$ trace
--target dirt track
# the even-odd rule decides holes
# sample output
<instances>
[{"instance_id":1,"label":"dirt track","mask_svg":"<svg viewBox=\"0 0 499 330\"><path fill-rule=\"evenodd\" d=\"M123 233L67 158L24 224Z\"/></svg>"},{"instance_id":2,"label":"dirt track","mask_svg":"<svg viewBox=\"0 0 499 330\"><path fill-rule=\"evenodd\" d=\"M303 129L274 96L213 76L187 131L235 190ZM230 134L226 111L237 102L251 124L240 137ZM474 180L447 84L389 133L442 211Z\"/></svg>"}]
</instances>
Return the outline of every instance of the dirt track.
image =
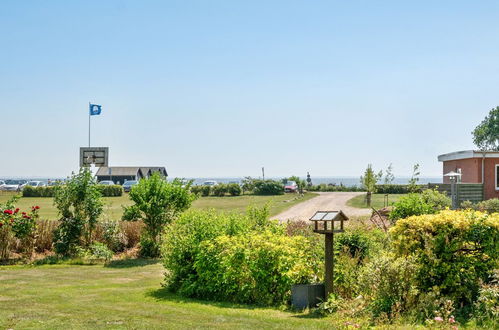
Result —
<instances>
[{"instance_id":1,"label":"dirt track","mask_svg":"<svg viewBox=\"0 0 499 330\"><path fill-rule=\"evenodd\" d=\"M294 206L287 210L271 218L273 218L282 221L293 220L291 221L309 220L312 215L317 211L322 210L341 210L348 216L367 216L371 214L371 209L364 209L354 208L346 205L346 202L357 195L366 194L361 192L320 192L318 196Z\"/></svg>"}]
</instances>

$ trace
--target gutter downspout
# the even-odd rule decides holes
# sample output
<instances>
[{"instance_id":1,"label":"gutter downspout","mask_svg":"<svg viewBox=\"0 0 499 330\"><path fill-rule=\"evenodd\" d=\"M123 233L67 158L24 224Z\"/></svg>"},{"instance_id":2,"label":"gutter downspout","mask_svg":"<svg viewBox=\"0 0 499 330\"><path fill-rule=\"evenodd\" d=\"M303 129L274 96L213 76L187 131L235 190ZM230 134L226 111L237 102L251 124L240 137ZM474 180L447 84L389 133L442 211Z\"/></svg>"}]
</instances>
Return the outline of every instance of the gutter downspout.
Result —
<instances>
[{"instance_id":1,"label":"gutter downspout","mask_svg":"<svg viewBox=\"0 0 499 330\"><path fill-rule=\"evenodd\" d=\"M484 173L485 157L486 153L484 152L482 152L482 165L481 169L482 173L482 181L481 179L482 185L482 200L485 200L485 190Z\"/></svg>"}]
</instances>

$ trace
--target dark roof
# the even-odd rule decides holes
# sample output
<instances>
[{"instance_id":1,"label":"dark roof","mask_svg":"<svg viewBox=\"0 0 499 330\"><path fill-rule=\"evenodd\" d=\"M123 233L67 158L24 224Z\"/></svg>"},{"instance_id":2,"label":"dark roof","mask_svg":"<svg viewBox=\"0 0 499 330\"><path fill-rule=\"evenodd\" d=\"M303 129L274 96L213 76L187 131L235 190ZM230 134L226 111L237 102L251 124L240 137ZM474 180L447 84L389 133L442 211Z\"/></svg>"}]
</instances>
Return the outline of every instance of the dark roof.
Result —
<instances>
[{"instance_id":1,"label":"dark roof","mask_svg":"<svg viewBox=\"0 0 499 330\"><path fill-rule=\"evenodd\" d=\"M109 176L109 169L111 169L111 175L114 176L132 176L143 175L143 172L140 167L116 167L112 166L114 167L100 167L97 172L96 176Z\"/></svg>"},{"instance_id":2,"label":"dark roof","mask_svg":"<svg viewBox=\"0 0 499 330\"><path fill-rule=\"evenodd\" d=\"M142 172L146 175L150 175L155 172L160 172L165 176L167 176L168 175L165 167L141 167Z\"/></svg>"}]
</instances>

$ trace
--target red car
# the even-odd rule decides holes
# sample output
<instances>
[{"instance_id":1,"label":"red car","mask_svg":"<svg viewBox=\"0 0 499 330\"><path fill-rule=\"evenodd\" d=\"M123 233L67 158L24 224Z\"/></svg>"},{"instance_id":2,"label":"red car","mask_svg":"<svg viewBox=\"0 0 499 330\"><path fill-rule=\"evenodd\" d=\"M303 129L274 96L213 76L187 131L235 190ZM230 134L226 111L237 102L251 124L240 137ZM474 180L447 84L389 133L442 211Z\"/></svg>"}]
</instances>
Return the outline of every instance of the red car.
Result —
<instances>
[{"instance_id":1,"label":"red car","mask_svg":"<svg viewBox=\"0 0 499 330\"><path fill-rule=\"evenodd\" d=\"M284 188L285 192L292 193L296 193L298 191L298 187L295 181L289 181L285 184Z\"/></svg>"}]
</instances>

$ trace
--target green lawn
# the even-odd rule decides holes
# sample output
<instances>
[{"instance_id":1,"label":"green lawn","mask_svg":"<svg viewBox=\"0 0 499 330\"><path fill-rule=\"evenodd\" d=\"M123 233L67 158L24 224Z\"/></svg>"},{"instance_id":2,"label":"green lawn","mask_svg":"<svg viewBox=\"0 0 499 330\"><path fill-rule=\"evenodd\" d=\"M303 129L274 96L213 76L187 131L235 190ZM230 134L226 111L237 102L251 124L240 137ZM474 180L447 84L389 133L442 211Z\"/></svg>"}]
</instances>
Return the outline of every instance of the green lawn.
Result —
<instances>
[{"instance_id":1,"label":"green lawn","mask_svg":"<svg viewBox=\"0 0 499 330\"><path fill-rule=\"evenodd\" d=\"M193 203L192 208L197 209L208 209L212 208L224 211L233 211L244 212L249 205L254 205L261 206L268 202L272 202L270 211L271 215L275 215L294 205L317 196L315 193L306 193L301 199L294 194L289 194L274 196L262 196L246 195L234 197L230 196L222 197L201 197ZM56 209L53 205L53 198L45 198L28 197L21 198L17 204L18 207L24 210L36 205L40 206L40 217L43 219L56 220L58 214ZM131 204L127 193L120 197L105 197L104 216L111 219L120 219L123 213L122 206L126 206ZM13 196L13 193L7 192L0 192L0 203L3 203Z\"/></svg>"},{"instance_id":2,"label":"green lawn","mask_svg":"<svg viewBox=\"0 0 499 330\"><path fill-rule=\"evenodd\" d=\"M311 318L306 314L293 313L272 308L263 308L252 306L210 302L181 298L162 289L161 284L164 270L161 264L139 259L107 266L99 265L88 266L74 265L18 266L0 266L0 329L86 329L90 328L131 329L181 329L204 328L241 329L245 328L274 329L308 329L331 328L331 320L327 318Z\"/></svg>"},{"instance_id":3,"label":"green lawn","mask_svg":"<svg viewBox=\"0 0 499 330\"><path fill-rule=\"evenodd\" d=\"M362 194L350 199L347 203L348 206L359 208L368 208L367 203L366 205L365 199L366 195ZM385 194L372 194L372 206L376 209L380 209L384 207L384 202ZM388 205L392 205L394 203L402 196L405 194L388 194Z\"/></svg>"}]
</instances>

